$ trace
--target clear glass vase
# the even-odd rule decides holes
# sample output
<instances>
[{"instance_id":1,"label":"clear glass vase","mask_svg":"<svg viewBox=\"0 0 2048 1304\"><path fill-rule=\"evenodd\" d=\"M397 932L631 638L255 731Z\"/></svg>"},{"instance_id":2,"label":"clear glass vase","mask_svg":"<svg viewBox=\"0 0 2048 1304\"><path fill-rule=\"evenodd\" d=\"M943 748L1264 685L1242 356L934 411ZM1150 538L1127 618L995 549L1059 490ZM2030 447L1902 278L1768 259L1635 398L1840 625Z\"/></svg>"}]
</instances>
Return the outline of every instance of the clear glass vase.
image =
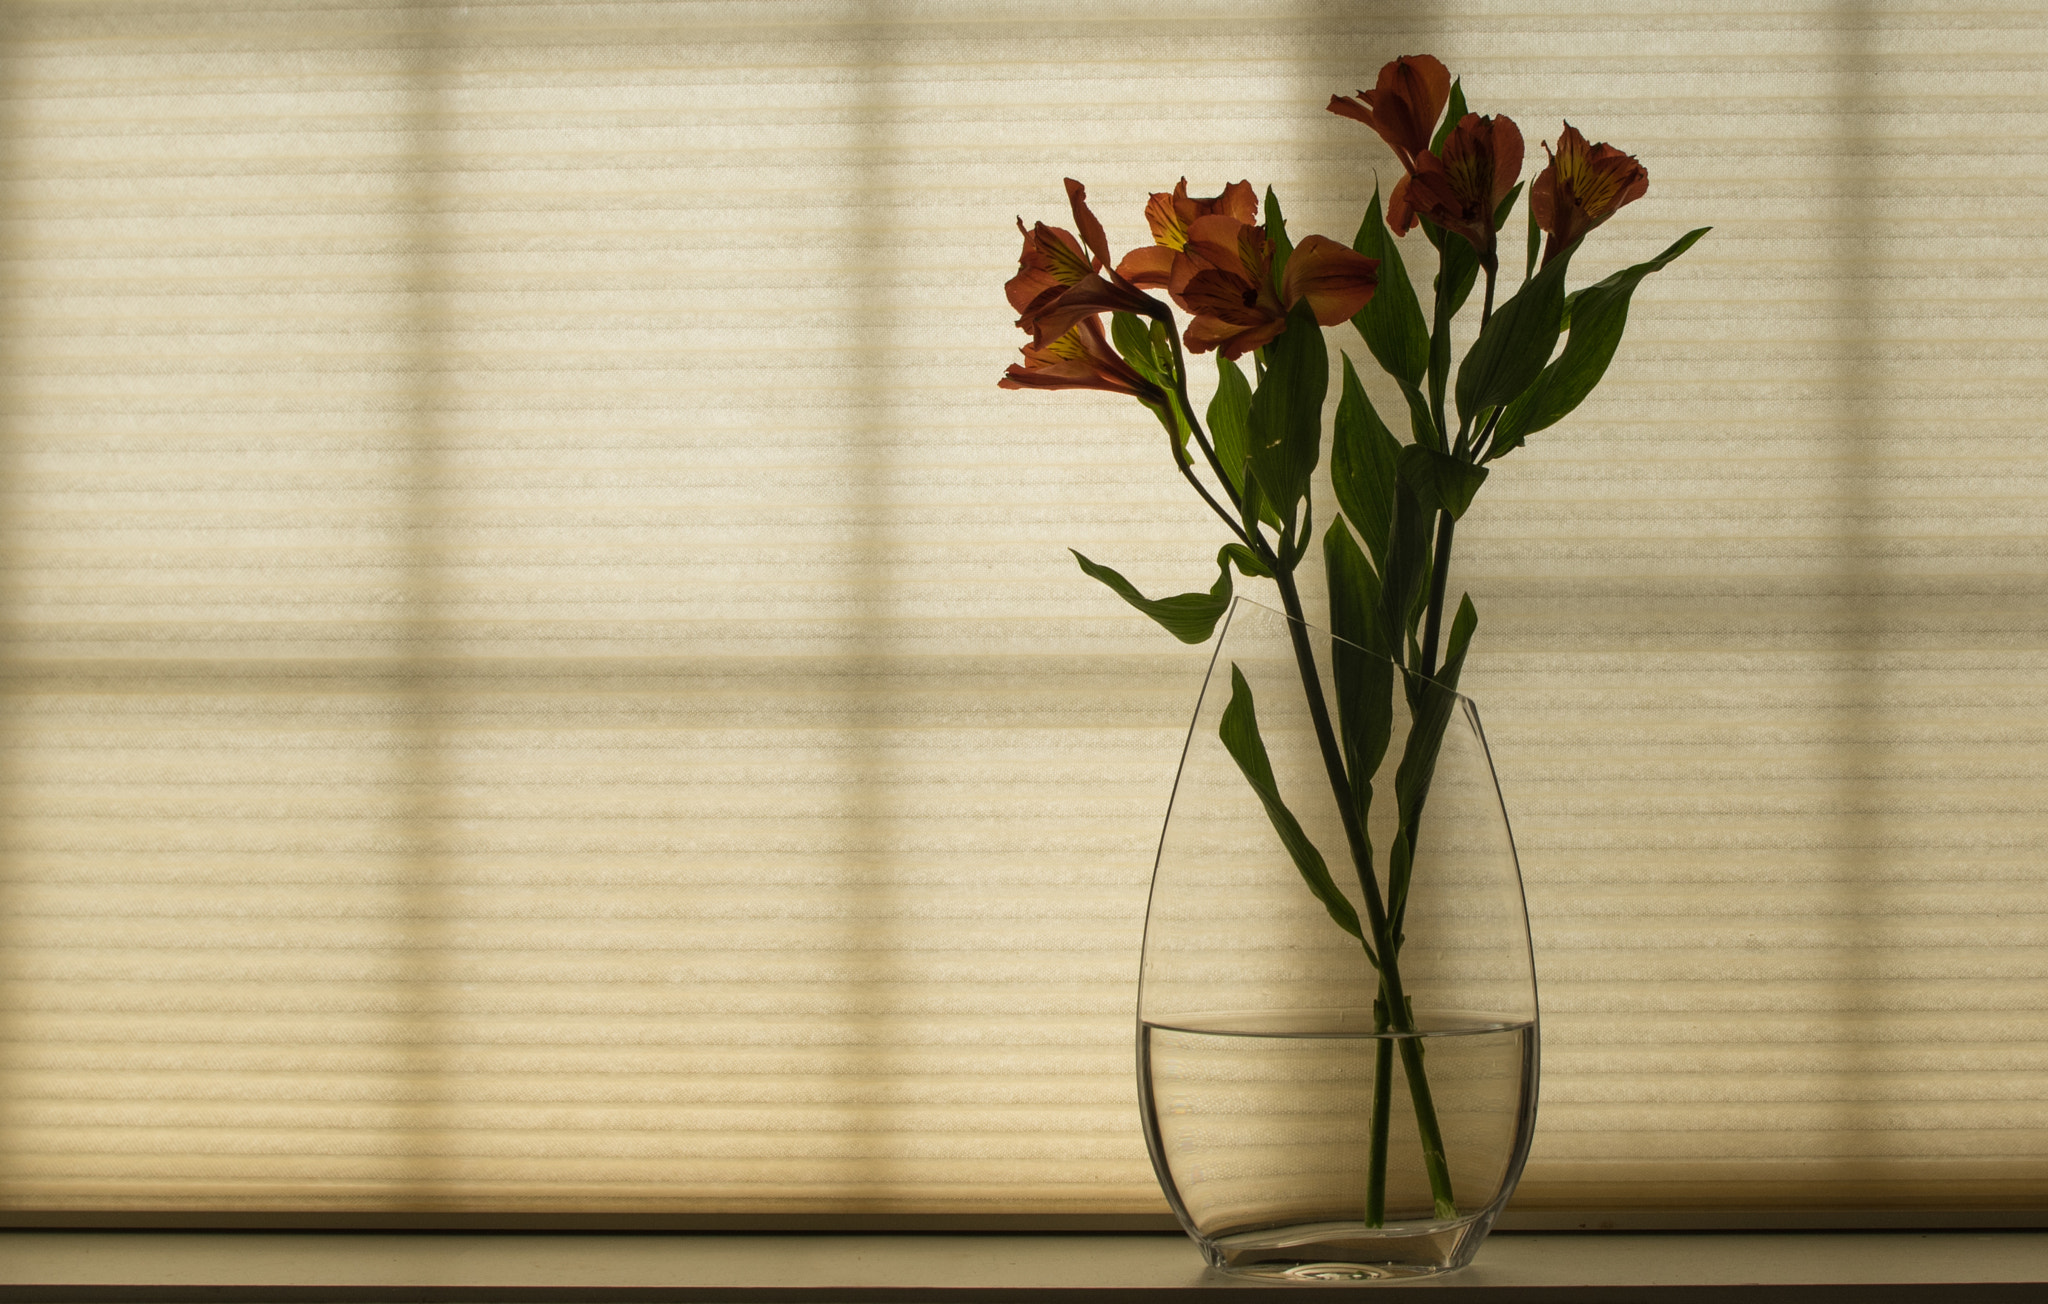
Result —
<instances>
[{"instance_id":1,"label":"clear glass vase","mask_svg":"<svg viewBox=\"0 0 2048 1304\"><path fill-rule=\"evenodd\" d=\"M1475 707L1469 700L1312 628L1242 599L1231 610L1198 705L1162 837L1147 914L1139 998L1138 1079L1151 1159L1171 1206L1213 1267L1237 1274L1321 1281L1426 1276L1469 1263L1517 1183L1534 1131L1538 1069L1537 999L1527 917L1515 849ZM1305 659L1326 705L1334 766L1303 691ZM1369 862L1380 930L1357 863ZM1348 828L1338 803L1341 782L1355 817ZM1376 963L1379 937L1392 937L1387 964ZM1368 796L1348 771L1371 772Z\"/></svg>"}]
</instances>

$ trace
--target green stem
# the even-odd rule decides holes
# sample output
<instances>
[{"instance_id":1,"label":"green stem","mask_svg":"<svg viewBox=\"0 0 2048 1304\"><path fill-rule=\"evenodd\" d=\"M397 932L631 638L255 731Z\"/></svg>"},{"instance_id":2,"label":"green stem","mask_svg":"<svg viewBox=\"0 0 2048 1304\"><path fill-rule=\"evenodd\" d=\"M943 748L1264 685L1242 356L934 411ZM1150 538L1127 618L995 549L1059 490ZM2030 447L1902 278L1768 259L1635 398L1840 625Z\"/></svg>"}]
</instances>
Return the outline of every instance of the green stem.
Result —
<instances>
[{"instance_id":1,"label":"green stem","mask_svg":"<svg viewBox=\"0 0 2048 1304\"><path fill-rule=\"evenodd\" d=\"M1415 1112L1437 1217L1456 1216L1440 1128L1424 1071L1414 1019L1402 985L1398 963L1398 947L1371 863L1369 843L1353 802L1345 766L1323 693L1291 567L1281 566L1275 572L1310 715L1359 880L1378 960L1381 994L1397 1041Z\"/></svg>"},{"instance_id":2,"label":"green stem","mask_svg":"<svg viewBox=\"0 0 2048 1304\"><path fill-rule=\"evenodd\" d=\"M1384 1226L1387 1155L1390 1129L1393 1049L1392 1042L1386 1035L1389 1025L1384 998L1374 1001L1375 1055L1365 1220L1368 1227L1378 1228Z\"/></svg>"},{"instance_id":3,"label":"green stem","mask_svg":"<svg viewBox=\"0 0 2048 1304\"><path fill-rule=\"evenodd\" d=\"M1423 639L1421 672L1425 678L1433 678L1436 672L1442 614L1447 588L1449 564L1455 520L1448 512L1440 512L1433 557L1431 581Z\"/></svg>"}]
</instances>

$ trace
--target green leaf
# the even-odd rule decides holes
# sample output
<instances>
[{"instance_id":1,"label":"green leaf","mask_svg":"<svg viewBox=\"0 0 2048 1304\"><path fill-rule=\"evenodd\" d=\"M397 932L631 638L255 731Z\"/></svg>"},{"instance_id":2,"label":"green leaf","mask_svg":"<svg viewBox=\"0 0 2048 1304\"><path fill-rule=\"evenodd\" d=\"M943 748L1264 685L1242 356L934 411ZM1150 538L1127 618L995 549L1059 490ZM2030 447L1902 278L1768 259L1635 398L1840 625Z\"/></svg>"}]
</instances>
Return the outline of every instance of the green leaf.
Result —
<instances>
[{"instance_id":1,"label":"green leaf","mask_svg":"<svg viewBox=\"0 0 2048 1304\"><path fill-rule=\"evenodd\" d=\"M1152 619L1185 644L1200 644L1210 637L1217 622L1228 608L1233 594L1229 568L1234 560L1246 574L1263 572L1263 566L1256 572L1246 569L1243 560L1233 555L1233 549L1245 552L1239 545L1228 545L1218 555L1219 577L1208 593L1187 593L1161 599L1148 599L1115 570L1097 564L1076 551L1070 549L1084 573L1104 583L1131 605Z\"/></svg>"},{"instance_id":2,"label":"green leaf","mask_svg":"<svg viewBox=\"0 0 2048 1304\"><path fill-rule=\"evenodd\" d=\"M1147 324L1134 314L1123 312L1114 312L1111 319L1111 339L1118 352L1131 366L1149 379L1157 382L1160 378L1153 352L1151 338Z\"/></svg>"},{"instance_id":3,"label":"green leaf","mask_svg":"<svg viewBox=\"0 0 2048 1304\"><path fill-rule=\"evenodd\" d=\"M1250 450L1250 412L1252 397L1251 389L1238 365L1218 352L1218 385L1207 411L1207 420L1215 451L1233 490L1242 491L1243 467Z\"/></svg>"},{"instance_id":4,"label":"green leaf","mask_svg":"<svg viewBox=\"0 0 2048 1304\"><path fill-rule=\"evenodd\" d=\"M1401 389L1408 406L1411 422L1411 432L1414 442L1429 447L1443 447L1443 437L1434 424L1427 397L1418 385L1402 383Z\"/></svg>"},{"instance_id":5,"label":"green leaf","mask_svg":"<svg viewBox=\"0 0 2048 1304\"><path fill-rule=\"evenodd\" d=\"M1151 323L1149 335L1152 357L1163 383L1172 388L1175 372L1175 356L1172 330L1166 323L1156 320Z\"/></svg>"},{"instance_id":6,"label":"green leaf","mask_svg":"<svg viewBox=\"0 0 2048 1304\"><path fill-rule=\"evenodd\" d=\"M1283 521L1292 521L1320 456L1322 409L1327 388L1327 355L1322 332L1306 299L1292 310L1285 333L1265 348L1265 372L1251 400L1249 426L1251 437L1250 462L1262 489Z\"/></svg>"},{"instance_id":7,"label":"green leaf","mask_svg":"<svg viewBox=\"0 0 2048 1304\"><path fill-rule=\"evenodd\" d=\"M1407 445L1400 450L1399 477L1425 507L1448 512L1455 519L1461 517L1489 472L1486 468L1420 445Z\"/></svg>"},{"instance_id":8,"label":"green leaf","mask_svg":"<svg viewBox=\"0 0 2048 1304\"><path fill-rule=\"evenodd\" d=\"M1486 457L1488 461L1518 447L1528 435L1554 424L1575 409L1599 383L1617 350L1626 325L1631 296L1641 281L1685 252L1711 228L1701 228L1687 234L1654 259L1630 267L1572 295L1569 302L1569 335L1562 353L1502 415Z\"/></svg>"},{"instance_id":9,"label":"green leaf","mask_svg":"<svg viewBox=\"0 0 2048 1304\"><path fill-rule=\"evenodd\" d=\"M1112 313L1111 340L1120 355L1140 374L1160 387L1165 393L1164 404L1141 400L1158 418L1165 429L1185 450L1193 430L1181 408L1169 366L1163 367L1159 363L1156 346L1156 322L1153 331L1148 331L1146 324L1132 313Z\"/></svg>"},{"instance_id":10,"label":"green leaf","mask_svg":"<svg viewBox=\"0 0 2048 1304\"><path fill-rule=\"evenodd\" d=\"M1272 289L1277 294L1281 293L1285 268L1294 246L1288 236L1280 204L1273 189L1270 185L1266 191L1264 207L1266 233L1274 248L1272 267Z\"/></svg>"},{"instance_id":11,"label":"green leaf","mask_svg":"<svg viewBox=\"0 0 2048 1304\"><path fill-rule=\"evenodd\" d=\"M1527 259L1525 269L1525 282L1534 275L1539 255L1542 233L1538 224L1533 199L1527 209Z\"/></svg>"},{"instance_id":12,"label":"green leaf","mask_svg":"<svg viewBox=\"0 0 2048 1304\"><path fill-rule=\"evenodd\" d=\"M1373 778L1383 758L1391 735L1393 663L1384 655L1380 583L1341 519L1333 522L1325 536L1324 547L1333 639L1332 656L1340 732L1353 802L1361 830L1368 828ZM1369 862L1361 871L1370 872Z\"/></svg>"},{"instance_id":13,"label":"green leaf","mask_svg":"<svg viewBox=\"0 0 2048 1304\"><path fill-rule=\"evenodd\" d=\"M1477 253L1465 238L1452 236L1440 244L1440 268L1435 283L1435 309L1432 329L1429 386L1432 431L1441 430L1445 424L1441 417L1451 360L1451 323L1467 299L1475 283L1479 268ZM1440 441L1433 437L1430 444L1440 446Z\"/></svg>"},{"instance_id":14,"label":"green leaf","mask_svg":"<svg viewBox=\"0 0 2048 1304\"><path fill-rule=\"evenodd\" d=\"M1407 684L1413 721L1395 777L1399 832L1389 853L1387 906L1391 935L1398 941L1401 934L1421 817L1448 724L1458 702L1455 689L1463 661L1478 621L1469 594L1463 596L1451 628L1445 664L1433 680L1411 674Z\"/></svg>"},{"instance_id":15,"label":"green leaf","mask_svg":"<svg viewBox=\"0 0 2048 1304\"><path fill-rule=\"evenodd\" d=\"M1386 647L1394 660L1402 660L1404 647L1413 641L1416 627L1422 616L1432 557L1432 536L1436 509L1424 507L1412 488L1403 481L1395 484L1392 538L1382 575L1382 617Z\"/></svg>"},{"instance_id":16,"label":"green leaf","mask_svg":"<svg viewBox=\"0 0 2048 1304\"><path fill-rule=\"evenodd\" d=\"M1364 539L1376 573L1383 571L1392 533L1394 489L1402 446L1381 420L1360 383L1348 356L1342 356L1342 390L1335 418L1331 473L1332 484L1339 506Z\"/></svg>"},{"instance_id":17,"label":"green leaf","mask_svg":"<svg viewBox=\"0 0 2048 1304\"><path fill-rule=\"evenodd\" d=\"M1350 934L1364 941L1356 910L1337 888L1322 856L1282 800L1257 723L1251 691L1240 669L1232 664L1232 696L1221 718L1219 737L1260 800L1278 836L1308 886L1335 922Z\"/></svg>"},{"instance_id":18,"label":"green leaf","mask_svg":"<svg viewBox=\"0 0 2048 1304\"><path fill-rule=\"evenodd\" d=\"M1507 194L1496 208L1494 215L1494 228L1496 232L1502 231L1517 199L1522 194L1526 183L1518 182Z\"/></svg>"},{"instance_id":19,"label":"green leaf","mask_svg":"<svg viewBox=\"0 0 2048 1304\"><path fill-rule=\"evenodd\" d=\"M1445 114L1432 138L1430 152L1440 155L1444 144L1461 119L1469 112L1462 90L1462 78L1454 80L1448 96Z\"/></svg>"},{"instance_id":20,"label":"green leaf","mask_svg":"<svg viewBox=\"0 0 2048 1304\"><path fill-rule=\"evenodd\" d=\"M1379 261L1378 285L1372 297L1351 320L1382 369L1411 388L1421 383L1428 369L1430 345L1428 330L1397 244L1384 224L1377 187L1352 246L1357 253Z\"/></svg>"},{"instance_id":21,"label":"green leaf","mask_svg":"<svg viewBox=\"0 0 2048 1304\"><path fill-rule=\"evenodd\" d=\"M1548 362L1561 330L1565 275L1575 245L1557 256L1494 313L1458 369L1456 403L1462 427L1488 408L1505 404L1529 388Z\"/></svg>"},{"instance_id":22,"label":"green leaf","mask_svg":"<svg viewBox=\"0 0 2048 1304\"><path fill-rule=\"evenodd\" d=\"M1228 544L1221 549L1218 556L1219 564L1227 561L1235 565L1242 574L1249 577L1272 578L1273 574L1270 568L1247 547L1240 544Z\"/></svg>"},{"instance_id":23,"label":"green leaf","mask_svg":"<svg viewBox=\"0 0 2048 1304\"><path fill-rule=\"evenodd\" d=\"M1306 554L1313 542L1314 515L1314 499L1312 495L1305 495L1302 501L1301 516L1292 546L1285 549L1278 560L1287 572L1292 573Z\"/></svg>"}]
</instances>

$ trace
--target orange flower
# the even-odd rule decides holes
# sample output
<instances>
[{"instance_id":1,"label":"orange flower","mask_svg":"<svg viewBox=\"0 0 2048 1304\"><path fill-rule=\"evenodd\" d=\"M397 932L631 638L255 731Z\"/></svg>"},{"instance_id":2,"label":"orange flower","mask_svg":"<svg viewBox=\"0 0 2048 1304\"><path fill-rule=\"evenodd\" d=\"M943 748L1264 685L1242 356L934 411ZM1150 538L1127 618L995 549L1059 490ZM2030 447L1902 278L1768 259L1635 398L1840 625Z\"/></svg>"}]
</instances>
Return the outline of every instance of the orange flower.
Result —
<instances>
[{"instance_id":1,"label":"orange flower","mask_svg":"<svg viewBox=\"0 0 2048 1304\"><path fill-rule=\"evenodd\" d=\"M1154 244L1131 251L1120 262L1115 271L1135 285L1164 287L1169 284L1175 254L1186 247L1192 225L1201 218L1221 214L1246 225L1257 221L1259 201L1246 180L1230 184L1217 196L1205 199L1188 197L1186 177L1181 178L1172 193L1153 193L1146 207L1146 218L1154 238Z\"/></svg>"},{"instance_id":2,"label":"orange flower","mask_svg":"<svg viewBox=\"0 0 2048 1304\"><path fill-rule=\"evenodd\" d=\"M1127 311L1163 320L1171 318L1164 305L1141 292L1120 274L1111 270L1106 279L1101 273L1109 264L1105 231L1087 205L1085 187L1070 177L1065 183L1080 236L1041 223L1029 230L1017 219L1024 241L1017 274L1005 285L1007 298L1020 314L1015 325L1033 334L1035 347L1043 349L1066 336L1082 320L1104 311Z\"/></svg>"},{"instance_id":3,"label":"orange flower","mask_svg":"<svg viewBox=\"0 0 2048 1304\"><path fill-rule=\"evenodd\" d=\"M1377 287L1378 260L1362 256L1344 245L1321 235L1308 235L1292 252L1282 276L1282 299L1290 307L1306 299L1321 326L1332 326L1351 319L1370 301Z\"/></svg>"},{"instance_id":4,"label":"orange flower","mask_svg":"<svg viewBox=\"0 0 2048 1304\"><path fill-rule=\"evenodd\" d=\"M1039 223L1027 231L1019 217L1016 225L1025 239L1018 272L1004 287L1011 307L1026 315L1037 300L1050 294L1054 297L1076 284L1092 271L1092 263L1088 254L1070 232Z\"/></svg>"},{"instance_id":5,"label":"orange flower","mask_svg":"<svg viewBox=\"0 0 2048 1304\"><path fill-rule=\"evenodd\" d=\"M1349 319L1371 298L1377 283L1378 263L1318 234L1306 237L1291 255L1278 293L1273 289L1272 264L1274 248L1264 229L1216 213L1189 224L1187 245L1176 254L1168 289L1176 301L1194 316L1183 337L1190 352L1217 350L1233 360L1276 339L1286 328L1287 315L1296 303L1307 299L1320 325L1334 325Z\"/></svg>"},{"instance_id":6,"label":"orange flower","mask_svg":"<svg viewBox=\"0 0 2048 1304\"><path fill-rule=\"evenodd\" d=\"M1634 158L1605 143L1590 144L1567 122L1549 165L1531 186L1530 201L1537 225L1549 235L1544 257L1545 263L1613 215L1615 211L1647 193L1647 170Z\"/></svg>"},{"instance_id":7,"label":"orange flower","mask_svg":"<svg viewBox=\"0 0 2048 1304\"><path fill-rule=\"evenodd\" d=\"M1486 267L1495 265L1494 212L1520 177L1525 143L1512 119L1466 114L1444 143L1441 157L1426 152L1417 156L1414 167L1389 196L1387 221L1397 236L1412 228L1418 215L1426 216L1445 229L1459 233L1472 243Z\"/></svg>"},{"instance_id":8,"label":"orange flower","mask_svg":"<svg viewBox=\"0 0 2048 1304\"><path fill-rule=\"evenodd\" d=\"M1111 348L1096 317L1090 315L1051 342L1023 347L1024 365L1012 364L998 384L1005 389L1097 389L1134 396L1154 405L1165 403L1165 395L1159 388L1139 375Z\"/></svg>"},{"instance_id":9,"label":"orange flower","mask_svg":"<svg viewBox=\"0 0 2048 1304\"><path fill-rule=\"evenodd\" d=\"M1428 152L1434 130L1448 100L1451 78L1446 66L1430 55L1398 57L1381 68L1374 91L1359 90L1357 99L1332 95L1327 111L1358 120L1373 128L1392 147L1406 171L1414 172L1417 159Z\"/></svg>"}]
</instances>

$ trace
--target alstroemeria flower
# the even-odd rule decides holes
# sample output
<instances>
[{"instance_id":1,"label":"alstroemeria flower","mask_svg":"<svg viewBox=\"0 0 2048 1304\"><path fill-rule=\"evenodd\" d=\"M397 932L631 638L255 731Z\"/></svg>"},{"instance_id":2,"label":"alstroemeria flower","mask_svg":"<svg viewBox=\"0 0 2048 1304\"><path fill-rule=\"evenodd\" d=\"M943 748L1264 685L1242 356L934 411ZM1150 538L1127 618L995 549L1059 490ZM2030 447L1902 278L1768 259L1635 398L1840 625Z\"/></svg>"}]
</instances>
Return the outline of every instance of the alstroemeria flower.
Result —
<instances>
[{"instance_id":1,"label":"alstroemeria flower","mask_svg":"<svg viewBox=\"0 0 2048 1304\"><path fill-rule=\"evenodd\" d=\"M1306 237L1291 255L1278 293L1272 285L1273 246L1264 229L1218 214L1198 219L1190 225L1188 241L1175 260L1168 291L1195 318L1183 335L1188 350L1198 353L1215 349L1233 360L1278 338L1286 329L1287 315L1297 302L1308 301L1320 325L1335 325L1355 315L1376 289L1378 263L1318 234Z\"/></svg>"},{"instance_id":2,"label":"alstroemeria flower","mask_svg":"<svg viewBox=\"0 0 2048 1304\"><path fill-rule=\"evenodd\" d=\"M1091 258L1071 232L1039 223L1027 231L1019 217L1017 226L1024 239L1018 273L1005 285L1005 293L1012 307L1021 314L1027 314L1036 301L1051 293L1053 297L1076 284L1093 270ZM1025 324L1020 315L1019 326Z\"/></svg>"},{"instance_id":3,"label":"alstroemeria flower","mask_svg":"<svg viewBox=\"0 0 2048 1304\"><path fill-rule=\"evenodd\" d=\"M1193 224L1201 218L1219 214L1248 225L1258 221L1258 197L1246 180L1229 184L1220 195L1209 198L1190 198L1187 193L1187 181L1183 176L1172 193L1153 193L1144 212L1155 243L1129 252L1120 262L1115 270L1134 285L1164 287L1169 285L1175 254L1186 247Z\"/></svg>"},{"instance_id":4,"label":"alstroemeria flower","mask_svg":"<svg viewBox=\"0 0 2048 1304\"><path fill-rule=\"evenodd\" d=\"M1549 236L1544 257L1545 263L1608 218L1621 207L1646 194L1647 170L1633 157L1606 143L1591 144L1567 122L1548 167L1531 184L1530 201L1536 222Z\"/></svg>"},{"instance_id":5,"label":"alstroemeria flower","mask_svg":"<svg viewBox=\"0 0 2048 1304\"><path fill-rule=\"evenodd\" d=\"M1017 275L1006 284L1006 295L1019 312L1017 326L1033 334L1035 346L1042 349L1066 336L1080 321L1105 311L1126 311L1163 320L1170 317L1163 306L1113 270L1103 275L1110 262L1104 229L1087 205L1084 185L1069 177L1065 183L1080 237L1042 223L1027 231L1019 218L1018 225L1025 238Z\"/></svg>"},{"instance_id":6,"label":"alstroemeria flower","mask_svg":"<svg viewBox=\"0 0 2048 1304\"><path fill-rule=\"evenodd\" d=\"M1381 68L1374 91L1359 90L1356 99L1332 95L1328 111L1360 121L1373 128L1392 149L1408 172L1414 171L1417 159L1428 152L1433 133L1448 101L1451 78L1446 66L1430 55L1398 57Z\"/></svg>"},{"instance_id":7,"label":"alstroemeria flower","mask_svg":"<svg viewBox=\"0 0 2048 1304\"><path fill-rule=\"evenodd\" d=\"M1495 258L1494 212L1515 184L1523 163L1524 141L1512 119L1466 114L1445 140L1441 156L1425 153L1417 156L1415 168L1397 185L1388 202L1387 223L1398 236L1412 228L1418 216L1426 216L1442 228L1464 235L1479 253L1484 266L1492 266Z\"/></svg>"},{"instance_id":8,"label":"alstroemeria flower","mask_svg":"<svg viewBox=\"0 0 2048 1304\"><path fill-rule=\"evenodd\" d=\"M1333 326L1351 319L1369 302L1377 288L1378 259L1368 258L1333 240L1320 235L1309 235L1293 249L1282 276L1282 300L1290 307L1306 299L1321 326Z\"/></svg>"},{"instance_id":9,"label":"alstroemeria flower","mask_svg":"<svg viewBox=\"0 0 2048 1304\"><path fill-rule=\"evenodd\" d=\"M1130 367L1110 346L1096 317L1088 315L1063 334L1047 343L1023 347L1024 365L1012 364L998 383L1006 389L1097 389L1134 396L1156 406L1165 402L1165 393Z\"/></svg>"}]
</instances>

